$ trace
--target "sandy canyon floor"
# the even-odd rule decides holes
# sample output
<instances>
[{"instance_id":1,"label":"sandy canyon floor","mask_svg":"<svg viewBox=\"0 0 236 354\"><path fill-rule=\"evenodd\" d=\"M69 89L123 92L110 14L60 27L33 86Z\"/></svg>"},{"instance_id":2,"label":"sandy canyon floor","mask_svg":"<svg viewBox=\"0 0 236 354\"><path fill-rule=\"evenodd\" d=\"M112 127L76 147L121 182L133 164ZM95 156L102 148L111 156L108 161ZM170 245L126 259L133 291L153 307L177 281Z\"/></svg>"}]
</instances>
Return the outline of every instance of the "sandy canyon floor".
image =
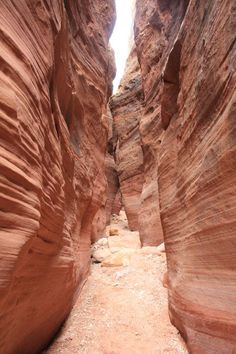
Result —
<instances>
[{"instance_id":1,"label":"sandy canyon floor","mask_svg":"<svg viewBox=\"0 0 236 354\"><path fill-rule=\"evenodd\" d=\"M171 325L168 314L167 289L163 287L162 281L166 268L165 253L152 251L148 248L139 250L138 233L128 231L127 221L123 211L120 216L113 218L112 224L107 229L107 236L111 230L115 230L118 235L107 238L112 251L118 251L118 247L122 248L119 260L123 257L124 265L111 267L112 263L106 262L110 267L100 263L92 263L91 273L68 319L51 347L43 353L52 354L62 353L67 354L181 354L188 353L176 328ZM130 249L127 253L126 245ZM132 247L137 248L134 252Z\"/></svg>"}]
</instances>

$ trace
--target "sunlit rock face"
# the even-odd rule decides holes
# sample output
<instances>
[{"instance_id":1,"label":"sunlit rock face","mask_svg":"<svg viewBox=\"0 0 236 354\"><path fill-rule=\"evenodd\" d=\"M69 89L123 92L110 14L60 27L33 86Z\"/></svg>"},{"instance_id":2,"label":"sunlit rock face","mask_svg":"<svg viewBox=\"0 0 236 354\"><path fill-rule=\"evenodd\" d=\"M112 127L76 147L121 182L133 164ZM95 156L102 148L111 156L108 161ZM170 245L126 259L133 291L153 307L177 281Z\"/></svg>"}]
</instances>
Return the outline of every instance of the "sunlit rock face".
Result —
<instances>
[{"instance_id":1,"label":"sunlit rock face","mask_svg":"<svg viewBox=\"0 0 236 354\"><path fill-rule=\"evenodd\" d=\"M71 307L74 296L79 290L87 274L90 256L90 244L92 221L103 202L106 185L104 168L108 131L108 126L105 113L108 98L111 93L111 81L112 73L108 43L114 20L114 5L112 0L102 1L75 0L61 1L12 0L0 2L1 43L0 90L0 201L1 205L0 220L0 351L5 354L14 353L36 353L50 340L66 317Z\"/></svg>"},{"instance_id":2,"label":"sunlit rock face","mask_svg":"<svg viewBox=\"0 0 236 354\"><path fill-rule=\"evenodd\" d=\"M235 39L236 27L236 4L230 0L202 2L195 0L186 1L138 0L135 24L135 39L141 68L145 100L144 114L140 124L141 139L144 145L144 162L146 174L155 176L159 190L161 219L164 233L168 264L169 308L172 322L177 326L185 338L190 353L199 354L223 354L234 353L236 349L236 305L235 301L236 283L236 245L234 239L236 228L235 216L236 198L235 182L236 178L236 150L235 146L236 132L235 116L236 112L236 43Z\"/></svg>"},{"instance_id":3,"label":"sunlit rock face","mask_svg":"<svg viewBox=\"0 0 236 354\"><path fill-rule=\"evenodd\" d=\"M135 47L134 47L128 59L125 73L117 94L113 96L110 102L111 111L113 116L114 124L114 133L117 137L115 156L122 198L122 202L124 206L128 220L130 230L139 230L139 220L140 198L143 182L143 156L140 139L139 130L139 124L142 114L142 106L143 94L142 90L140 70Z\"/></svg>"}]
</instances>

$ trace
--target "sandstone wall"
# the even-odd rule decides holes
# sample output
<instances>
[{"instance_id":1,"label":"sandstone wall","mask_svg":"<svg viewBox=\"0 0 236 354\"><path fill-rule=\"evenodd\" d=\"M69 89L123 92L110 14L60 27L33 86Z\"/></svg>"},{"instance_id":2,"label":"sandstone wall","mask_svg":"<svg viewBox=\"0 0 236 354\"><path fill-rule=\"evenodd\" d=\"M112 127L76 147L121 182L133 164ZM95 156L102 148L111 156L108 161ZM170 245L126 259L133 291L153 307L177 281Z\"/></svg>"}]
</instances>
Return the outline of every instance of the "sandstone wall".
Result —
<instances>
[{"instance_id":1,"label":"sandstone wall","mask_svg":"<svg viewBox=\"0 0 236 354\"><path fill-rule=\"evenodd\" d=\"M139 230L139 220L140 198L143 182L143 156L140 139L139 130L139 124L142 114L142 104L143 94L142 90L140 70L135 47L134 47L127 61L126 71L123 78L117 94L113 96L110 102L111 111L113 116L114 124L114 135L117 135L117 141L115 153L115 157L122 198L122 202L124 206L128 220L130 230Z\"/></svg>"},{"instance_id":2,"label":"sandstone wall","mask_svg":"<svg viewBox=\"0 0 236 354\"><path fill-rule=\"evenodd\" d=\"M135 38L142 74L143 85L145 96L145 110L139 127L144 147L145 177L153 181L154 189L159 188L160 210L168 261L169 306L172 321L179 328L187 343L190 353L199 354L227 354L236 352L236 307L235 303L236 281L236 247L234 236L236 230L235 213L236 192L235 187L236 173L235 145L236 129L235 119L236 111L236 98L235 94L236 82L236 5L230 0L203 1L193 0L187 1L137 0L137 11L135 25ZM158 197L152 202L158 205Z\"/></svg>"},{"instance_id":3,"label":"sandstone wall","mask_svg":"<svg viewBox=\"0 0 236 354\"><path fill-rule=\"evenodd\" d=\"M163 232L160 218L158 181L158 157L160 146L162 139L163 128L160 117L161 74L163 70L167 58L177 34L183 18L186 7L186 1L163 1L149 0L145 1L137 0L136 11L136 18L134 26L135 40L139 62L141 67L142 81L145 101L142 119L140 122L140 133L142 142L144 159L144 183L141 198L140 223L140 228L141 234L144 244L157 245L163 242Z\"/></svg>"},{"instance_id":4,"label":"sandstone wall","mask_svg":"<svg viewBox=\"0 0 236 354\"><path fill-rule=\"evenodd\" d=\"M105 166L106 188L106 192L104 195L103 202L95 217L93 221L93 225L92 240L94 242L105 235L105 230L106 226L110 224L111 216L114 213L119 215L122 205L120 198L120 191L119 180L117 170L117 166L115 162L115 152L117 141L117 135L114 129L114 124L111 112L109 107L107 107L106 117L108 124L108 134L107 149L105 157Z\"/></svg>"},{"instance_id":5,"label":"sandstone wall","mask_svg":"<svg viewBox=\"0 0 236 354\"><path fill-rule=\"evenodd\" d=\"M7 0L0 3L1 52L0 57L0 157L0 314L0 352L5 353L36 353L50 340L66 317L71 307L75 293L80 289L88 270L90 255L89 250L93 219L102 204L106 188L106 180L104 172L104 158L106 150L108 127L105 115L107 100L111 93L112 65L108 48L108 42L114 20L114 6L113 1L70 0L66 1Z\"/></svg>"}]
</instances>

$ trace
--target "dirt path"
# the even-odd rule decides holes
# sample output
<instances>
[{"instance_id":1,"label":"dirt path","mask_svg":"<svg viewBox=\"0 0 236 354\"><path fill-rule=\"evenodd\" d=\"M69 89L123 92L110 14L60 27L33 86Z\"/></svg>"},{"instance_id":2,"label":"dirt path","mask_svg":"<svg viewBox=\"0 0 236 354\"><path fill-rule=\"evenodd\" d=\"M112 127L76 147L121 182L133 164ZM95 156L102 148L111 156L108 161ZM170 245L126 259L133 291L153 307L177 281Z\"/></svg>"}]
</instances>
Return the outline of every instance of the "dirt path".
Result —
<instances>
[{"instance_id":1,"label":"dirt path","mask_svg":"<svg viewBox=\"0 0 236 354\"><path fill-rule=\"evenodd\" d=\"M79 299L75 305L69 318L59 336L49 350L44 353L51 354L63 353L68 354L175 354L187 354L176 328L171 325L168 317L167 300L167 291L162 284L163 275L166 270L165 254L158 255L152 254L143 254L139 251L132 256L129 266L108 268L96 263L92 265L91 274L85 286ZM116 226L124 231L128 229L123 219Z\"/></svg>"}]
</instances>

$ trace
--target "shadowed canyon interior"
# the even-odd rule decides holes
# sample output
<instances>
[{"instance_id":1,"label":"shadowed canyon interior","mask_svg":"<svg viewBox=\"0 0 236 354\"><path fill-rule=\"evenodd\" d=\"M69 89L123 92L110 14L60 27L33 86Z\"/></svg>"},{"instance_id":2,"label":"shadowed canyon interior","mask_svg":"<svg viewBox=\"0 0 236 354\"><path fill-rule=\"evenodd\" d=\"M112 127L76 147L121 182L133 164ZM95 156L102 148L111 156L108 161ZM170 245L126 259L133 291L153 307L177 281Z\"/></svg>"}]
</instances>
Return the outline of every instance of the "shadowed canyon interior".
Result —
<instances>
[{"instance_id":1,"label":"shadowed canyon interior","mask_svg":"<svg viewBox=\"0 0 236 354\"><path fill-rule=\"evenodd\" d=\"M156 248L164 242L167 262L165 285L168 289L169 313L171 322L180 332L186 344L188 352L194 354L236 354L236 119L236 3L231 0L136 0L133 36L124 74L117 92L112 95L112 82L115 76L114 54L108 42L115 23L115 4L113 0L0 0L0 279L0 354L38 353L48 346L70 313L89 274L91 259L91 245L103 238L113 216L124 209L130 231L140 236L141 246Z\"/></svg>"}]
</instances>

